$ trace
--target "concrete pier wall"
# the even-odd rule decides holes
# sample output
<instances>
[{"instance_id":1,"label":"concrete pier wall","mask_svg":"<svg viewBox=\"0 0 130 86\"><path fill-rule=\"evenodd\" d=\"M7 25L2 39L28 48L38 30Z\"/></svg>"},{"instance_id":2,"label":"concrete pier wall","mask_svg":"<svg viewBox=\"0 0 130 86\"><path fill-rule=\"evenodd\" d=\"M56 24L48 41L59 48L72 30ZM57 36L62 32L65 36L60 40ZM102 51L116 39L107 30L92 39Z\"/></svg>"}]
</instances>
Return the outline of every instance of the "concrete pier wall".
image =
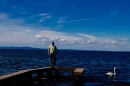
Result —
<instances>
[{"instance_id":1,"label":"concrete pier wall","mask_svg":"<svg viewBox=\"0 0 130 86\"><path fill-rule=\"evenodd\" d=\"M84 68L64 68L56 67L58 68L50 67L47 67L43 68L39 68L33 69L23 70L9 74L0 76L0 86L21 86L25 84L27 85L40 80L43 79L47 79L56 77L60 75L60 71L71 72L72 76L72 77L79 78L83 76Z\"/></svg>"}]
</instances>

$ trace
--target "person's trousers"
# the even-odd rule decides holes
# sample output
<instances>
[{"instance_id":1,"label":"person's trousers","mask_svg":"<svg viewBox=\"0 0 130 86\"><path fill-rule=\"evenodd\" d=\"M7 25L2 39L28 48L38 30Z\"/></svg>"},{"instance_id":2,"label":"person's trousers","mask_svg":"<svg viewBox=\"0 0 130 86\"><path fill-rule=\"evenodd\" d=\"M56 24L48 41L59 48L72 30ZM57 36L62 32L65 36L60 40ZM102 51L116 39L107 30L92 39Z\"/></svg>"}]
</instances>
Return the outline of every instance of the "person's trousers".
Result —
<instances>
[{"instance_id":1,"label":"person's trousers","mask_svg":"<svg viewBox=\"0 0 130 86\"><path fill-rule=\"evenodd\" d=\"M55 67L56 65L56 54L52 53L50 55L50 66L52 66L53 62Z\"/></svg>"}]
</instances>

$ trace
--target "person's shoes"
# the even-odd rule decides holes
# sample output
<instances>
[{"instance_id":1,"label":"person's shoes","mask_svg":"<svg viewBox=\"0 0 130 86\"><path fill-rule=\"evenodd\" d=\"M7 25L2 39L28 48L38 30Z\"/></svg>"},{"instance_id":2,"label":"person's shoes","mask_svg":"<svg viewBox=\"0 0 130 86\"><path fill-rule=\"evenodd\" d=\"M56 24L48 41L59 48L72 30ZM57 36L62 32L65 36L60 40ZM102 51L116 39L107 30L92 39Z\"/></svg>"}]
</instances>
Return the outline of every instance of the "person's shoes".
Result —
<instances>
[{"instance_id":1,"label":"person's shoes","mask_svg":"<svg viewBox=\"0 0 130 86\"><path fill-rule=\"evenodd\" d=\"M57 66L54 67L57 68Z\"/></svg>"}]
</instances>

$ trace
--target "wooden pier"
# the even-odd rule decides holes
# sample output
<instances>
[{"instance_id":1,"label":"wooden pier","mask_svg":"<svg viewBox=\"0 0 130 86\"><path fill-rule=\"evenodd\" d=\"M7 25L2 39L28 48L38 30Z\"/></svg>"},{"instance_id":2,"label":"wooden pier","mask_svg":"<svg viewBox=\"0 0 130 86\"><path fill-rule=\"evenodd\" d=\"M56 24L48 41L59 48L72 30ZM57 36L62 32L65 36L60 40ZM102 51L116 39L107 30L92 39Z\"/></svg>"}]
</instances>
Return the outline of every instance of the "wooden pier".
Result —
<instances>
[{"instance_id":1,"label":"wooden pier","mask_svg":"<svg viewBox=\"0 0 130 86\"><path fill-rule=\"evenodd\" d=\"M0 76L0 86L23 86L25 84L32 84L33 82L40 81L42 79L50 79L54 78L52 79L59 77L63 75L60 75L60 72L71 72L71 77L73 77L73 79L81 79L83 75L84 71L84 68L71 68L55 67L46 67L44 68L38 68L34 69L22 70L18 72L16 72L9 74Z\"/></svg>"}]
</instances>

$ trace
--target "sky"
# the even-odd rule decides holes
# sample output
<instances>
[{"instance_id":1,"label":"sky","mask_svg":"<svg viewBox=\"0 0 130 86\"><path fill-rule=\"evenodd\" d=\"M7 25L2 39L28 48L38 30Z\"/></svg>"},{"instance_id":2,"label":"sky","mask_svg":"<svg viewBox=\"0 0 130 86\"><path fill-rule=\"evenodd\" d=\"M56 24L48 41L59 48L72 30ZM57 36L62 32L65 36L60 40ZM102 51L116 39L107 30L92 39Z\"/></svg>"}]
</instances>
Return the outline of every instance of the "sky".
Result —
<instances>
[{"instance_id":1,"label":"sky","mask_svg":"<svg viewBox=\"0 0 130 86\"><path fill-rule=\"evenodd\" d=\"M66 49L87 50L94 50L115 51L130 51L130 4L129 6L130 0L0 0L0 47L6 46L9 47L11 46L16 47L25 47L44 48L48 48L52 41L54 41L58 49Z\"/></svg>"}]
</instances>

